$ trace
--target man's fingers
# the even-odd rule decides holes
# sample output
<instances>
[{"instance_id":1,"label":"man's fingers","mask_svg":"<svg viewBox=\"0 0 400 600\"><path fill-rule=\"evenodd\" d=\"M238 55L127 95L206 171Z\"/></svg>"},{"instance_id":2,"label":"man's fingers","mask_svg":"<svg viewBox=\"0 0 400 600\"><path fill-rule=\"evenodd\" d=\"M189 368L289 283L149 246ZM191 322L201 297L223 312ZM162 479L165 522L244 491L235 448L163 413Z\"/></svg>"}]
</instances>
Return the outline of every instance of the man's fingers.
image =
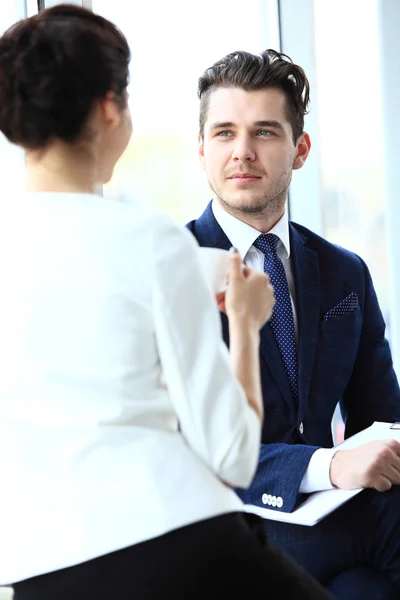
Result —
<instances>
[{"instance_id":1,"label":"man's fingers","mask_svg":"<svg viewBox=\"0 0 400 600\"><path fill-rule=\"evenodd\" d=\"M382 475L381 475L376 478L376 479L372 487L378 491L383 492L387 491L391 489L392 485L391 481L389 479Z\"/></svg>"},{"instance_id":2,"label":"man's fingers","mask_svg":"<svg viewBox=\"0 0 400 600\"><path fill-rule=\"evenodd\" d=\"M384 474L387 476L394 485L400 485L400 470L399 465L397 461L396 461L389 464L387 469Z\"/></svg>"},{"instance_id":3,"label":"man's fingers","mask_svg":"<svg viewBox=\"0 0 400 600\"><path fill-rule=\"evenodd\" d=\"M399 458L400 461L400 442L396 440L390 440L391 444L390 445L391 448Z\"/></svg>"}]
</instances>

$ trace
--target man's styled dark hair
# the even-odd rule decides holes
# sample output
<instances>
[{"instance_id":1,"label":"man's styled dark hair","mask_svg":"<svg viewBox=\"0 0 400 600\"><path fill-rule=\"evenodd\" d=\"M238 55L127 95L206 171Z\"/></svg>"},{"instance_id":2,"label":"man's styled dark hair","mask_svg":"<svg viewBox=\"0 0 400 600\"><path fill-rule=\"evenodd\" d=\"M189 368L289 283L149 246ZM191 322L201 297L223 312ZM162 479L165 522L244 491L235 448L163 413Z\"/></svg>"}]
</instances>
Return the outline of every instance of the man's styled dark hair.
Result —
<instances>
[{"instance_id":1,"label":"man's styled dark hair","mask_svg":"<svg viewBox=\"0 0 400 600\"><path fill-rule=\"evenodd\" d=\"M0 38L0 130L12 142L29 149L41 149L54 137L70 144L79 140L96 101L103 99L109 90L114 92L116 101L120 101L122 108L126 102L125 92L128 82L130 51L125 37L112 23L88 10L72 5L57 5L31 17L20 21L7 30Z\"/></svg>"},{"instance_id":2,"label":"man's styled dark hair","mask_svg":"<svg viewBox=\"0 0 400 600\"><path fill-rule=\"evenodd\" d=\"M215 63L203 73L198 82L198 96L200 100L200 112L199 125L200 137L204 136L204 127L207 115L210 94L218 88L238 88L248 91L254 91L271 88L280 89L285 93L287 116L292 128L294 144L304 130L304 117L308 110L310 89L308 80L303 69L297 65L286 55L269 48L258 55L243 51L232 52Z\"/></svg>"}]
</instances>

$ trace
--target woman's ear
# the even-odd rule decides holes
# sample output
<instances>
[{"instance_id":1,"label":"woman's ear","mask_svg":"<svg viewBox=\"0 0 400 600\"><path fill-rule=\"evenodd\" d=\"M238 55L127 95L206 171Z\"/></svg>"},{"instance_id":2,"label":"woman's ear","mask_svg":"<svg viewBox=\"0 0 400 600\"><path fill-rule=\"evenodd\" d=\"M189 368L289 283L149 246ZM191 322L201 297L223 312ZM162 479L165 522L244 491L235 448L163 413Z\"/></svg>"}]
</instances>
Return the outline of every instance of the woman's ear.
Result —
<instances>
[{"instance_id":1,"label":"woman's ear","mask_svg":"<svg viewBox=\"0 0 400 600\"><path fill-rule=\"evenodd\" d=\"M106 125L111 128L118 127L121 121L121 108L120 103L122 99L120 95L114 94L116 93L111 91L107 93L104 99L99 102L99 107L103 118Z\"/></svg>"}]
</instances>

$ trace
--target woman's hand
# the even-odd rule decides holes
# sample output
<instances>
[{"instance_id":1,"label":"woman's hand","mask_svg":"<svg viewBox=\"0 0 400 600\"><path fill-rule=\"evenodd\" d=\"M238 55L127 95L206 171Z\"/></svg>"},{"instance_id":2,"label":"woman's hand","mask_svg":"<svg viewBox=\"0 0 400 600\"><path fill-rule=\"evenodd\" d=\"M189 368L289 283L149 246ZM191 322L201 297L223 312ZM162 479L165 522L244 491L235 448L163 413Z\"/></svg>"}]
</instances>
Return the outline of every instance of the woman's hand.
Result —
<instances>
[{"instance_id":1,"label":"woman's hand","mask_svg":"<svg viewBox=\"0 0 400 600\"><path fill-rule=\"evenodd\" d=\"M260 330L266 322L270 319L275 302L274 292L268 277L265 273L254 270L242 264L241 258L238 252L232 252L230 256L230 268L228 276L228 283L226 291L217 295L217 302L219 310L227 314L229 321L238 321L246 323L249 326Z\"/></svg>"}]
</instances>

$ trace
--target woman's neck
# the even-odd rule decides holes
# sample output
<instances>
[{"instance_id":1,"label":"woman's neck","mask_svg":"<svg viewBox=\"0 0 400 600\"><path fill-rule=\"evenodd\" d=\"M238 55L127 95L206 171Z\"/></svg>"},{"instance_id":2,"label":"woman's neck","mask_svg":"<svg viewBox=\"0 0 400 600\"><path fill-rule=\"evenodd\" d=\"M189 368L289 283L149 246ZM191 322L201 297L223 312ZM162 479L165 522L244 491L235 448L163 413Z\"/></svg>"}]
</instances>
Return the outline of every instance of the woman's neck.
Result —
<instances>
[{"instance_id":1,"label":"woman's neck","mask_svg":"<svg viewBox=\"0 0 400 600\"><path fill-rule=\"evenodd\" d=\"M94 193L96 187L98 170L94 156L86 150L58 142L54 142L44 150L36 151L27 151L26 158L27 189L32 192L61 192Z\"/></svg>"}]
</instances>

